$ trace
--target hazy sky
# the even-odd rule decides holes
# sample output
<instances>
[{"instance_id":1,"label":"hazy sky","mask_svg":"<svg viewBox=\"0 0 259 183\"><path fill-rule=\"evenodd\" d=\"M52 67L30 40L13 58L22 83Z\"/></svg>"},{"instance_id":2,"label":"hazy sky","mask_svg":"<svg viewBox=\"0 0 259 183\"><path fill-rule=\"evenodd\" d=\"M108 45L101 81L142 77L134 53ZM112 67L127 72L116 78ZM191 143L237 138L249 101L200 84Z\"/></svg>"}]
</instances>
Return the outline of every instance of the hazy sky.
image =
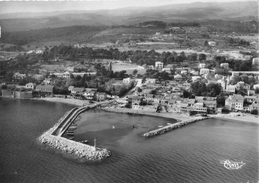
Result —
<instances>
[{"instance_id":1,"label":"hazy sky","mask_svg":"<svg viewBox=\"0 0 259 183\"><path fill-rule=\"evenodd\" d=\"M113 9L127 7L138 6L142 7L149 6L159 6L169 4L177 4L197 2L197 1L202 2L220 2L243 1L247 0L77 0L79 1L71 0L60 0L36 1L38 0L28 2L21 0L23 1L13 1L15 2L9 1L0 1L0 14L8 13L23 12L48 12L55 11L78 10L86 10L109 9Z\"/></svg>"}]
</instances>

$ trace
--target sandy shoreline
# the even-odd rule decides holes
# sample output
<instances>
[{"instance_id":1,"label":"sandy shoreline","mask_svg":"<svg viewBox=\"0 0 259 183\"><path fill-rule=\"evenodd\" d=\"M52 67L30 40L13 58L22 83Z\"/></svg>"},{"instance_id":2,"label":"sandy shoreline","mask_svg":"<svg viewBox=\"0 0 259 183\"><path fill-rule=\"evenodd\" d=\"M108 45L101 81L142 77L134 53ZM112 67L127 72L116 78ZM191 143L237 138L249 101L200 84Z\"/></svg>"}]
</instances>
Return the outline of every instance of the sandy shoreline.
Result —
<instances>
[{"instance_id":1,"label":"sandy shoreline","mask_svg":"<svg viewBox=\"0 0 259 183\"><path fill-rule=\"evenodd\" d=\"M114 108L111 107L107 108L102 108L100 109L106 111L110 112L123 113L127 114L128 113L144 115L159 117L174 119L180 121L184 120L188 120L192 118L192 117L189 116L184 114L170 113L163 112L159 113L146 111L140 110L129 109L123 108Z\"/></svg>"},{"instance_id":2,"label":"sandy shoreline","mask_svg":"<svg viewBox=\"0 0 259 183\"><path fill-rule=\"evenodd\" d=\"M72 99L68 98L67 99L63 98L55 98L57 97L50 98L46 97L44 98L32 98L32 100L48 101L49 102L56 102L69 104L77 106L83 106L85 104L89 104L89 102L85 100L76 99Z\"/></svg>"},{"instance_id":3,"label":"sandy shoreline","mask_svg":"<svg viewBox=\"0 0 259 183\"><path fill-rule=\"evenodd\" d=\"M238 114L236 113L231 113L229 114L225 114L209 115L212 117L220 119L227 119L241 122L248 123L252 123L259 124L259 118L256 118L255 115L247 114L240 114L240 116L235 116Z\"/></svg>"}]
</instances>

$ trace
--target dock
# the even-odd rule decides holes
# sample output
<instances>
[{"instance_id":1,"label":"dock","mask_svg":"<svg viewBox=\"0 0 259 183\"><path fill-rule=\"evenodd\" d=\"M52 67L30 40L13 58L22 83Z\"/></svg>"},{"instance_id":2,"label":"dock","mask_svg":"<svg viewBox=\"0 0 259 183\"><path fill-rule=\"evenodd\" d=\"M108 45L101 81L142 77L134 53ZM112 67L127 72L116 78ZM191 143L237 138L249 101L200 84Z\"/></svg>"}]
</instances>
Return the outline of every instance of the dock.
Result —
<instances>
[{"instance_id":1,"label":"dock","mask_svg":"<svg viewBox=\"0 0 259 183\"><path fill-rule=\"evenodd\" d=\"M151 137L158 135L165 134L163 133L169 132L186 125L199 121L210 118L212 117L198 117L196 118L187 120L179 122L172 124L168 124L168 125L161 128L159 128L155 130L150 131L144 134L143 135L143 136L148 138Z\"/></svg>"}]
</instances>

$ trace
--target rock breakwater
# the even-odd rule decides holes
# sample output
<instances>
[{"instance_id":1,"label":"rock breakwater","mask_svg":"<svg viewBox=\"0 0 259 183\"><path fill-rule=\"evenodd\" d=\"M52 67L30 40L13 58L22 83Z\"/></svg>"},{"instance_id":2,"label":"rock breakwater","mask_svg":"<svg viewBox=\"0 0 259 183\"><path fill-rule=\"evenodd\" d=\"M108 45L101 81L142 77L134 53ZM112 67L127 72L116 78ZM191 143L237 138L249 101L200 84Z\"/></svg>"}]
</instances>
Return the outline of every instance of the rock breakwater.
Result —
<instances>
[{"instance_id":1,"label":"rock breakwater","mask_svg":"<svg viewBox=\"0 0 259 183\"><path fill-rule=\"evenodd\" d=\"M176 129L189 124L192 123L206 119L210 118L212 117L198 117L198 118L187 120L180 122L172 124L170 124L161 128L154 130L148 132L143 135L145 137L152 137L158 135L164 134L165 133Z\"/></svg>"},{"instance_id":2,"label":"rock breakwater","mask_svg":"<svg viewBox=\"0 0 259 183\"><path fill-rule=\"evenodd\" d=\"M66 121L64 120L69 120L77 118L75 117L81 113L79 112L74 112L78 110L82 111L98 106L96 105L91 105L93 106L88 106L79 108L75 108L66 113L54 126L44 133L37 139L40 143L55 149L62 152L63 153L67 154L67 155L76 159L80 159L80 161L97 161L102 160L110 156L111 156L111 152L104 148L101 148L92 146L78 142L64 138L59 134L53 132L56 132L59 127L65 123L71 123L74 121ZM75 116L68 118L67 117L72 115L76 115Z\"/></svg>"}]
</instances>

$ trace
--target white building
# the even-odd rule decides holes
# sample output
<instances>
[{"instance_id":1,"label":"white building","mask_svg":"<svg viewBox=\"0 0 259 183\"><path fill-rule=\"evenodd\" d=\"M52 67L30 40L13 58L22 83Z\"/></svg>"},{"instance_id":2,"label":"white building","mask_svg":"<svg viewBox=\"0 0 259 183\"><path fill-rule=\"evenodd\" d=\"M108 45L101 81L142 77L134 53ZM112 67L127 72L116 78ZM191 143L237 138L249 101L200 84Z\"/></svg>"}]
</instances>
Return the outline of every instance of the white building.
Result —
<instances>
[{"instance_id":1,"label":"white building","mask_svg":"<svg viewBox=\"0 0 259 183\"><path fill-rule=\"evenodd\" d=\"M63 78L69 79L71 76L70 72L67 71L63 73Z\"/></svg>"},{"instance_id":2,"label":"white building","mask_svg":"<svg viewBox=\"0 0 259 183\"><path fill-rule=\"evenodd\" d=\"M236 85L227 85L226 90L228 92L235 93L236 87Z\"/></svg>"},{"instance_id":3,"label":"white building","mask_svg":"<svg viewBox=\"0 0 259 183\"><path fill-rule=\"evenodd\" d=\"M124 78L123 81L123 83L128 84L132 81L130 77L126 78Z\"/></svg>"},{"instance_id":4,"label":"white building","mask_svg":"<svg viewBox=\"0 0 259 183\"><path fill-rule=\"evenodd\" d=\"M202 69L200 69L200 75L208 74L210 71L210 69L204 68Z\"/></svg>"},{"instance_id":5,"label":"white building","mask_svg":"<svg viewBox=\"0 0 259 183\"><path fill-rule=\"evenodd\" d=\"M163 67L163 63L159 61L158 61L156 62L155 63L155 68L157 69L161 69L162 71Z\"/></svg>"},{"instance_id":6,"label":"white building","mask_svg":"<svg viewBox=\"0 0 259 183\"><path fill-rule=\"evenodd\" d=\"M255 84L257 85L253 85L253 89L256 90L254 89L259 88L259 84Z\"/></svg>"},{"instance_id":7,"label":"white building","mask_svg":"<svg viewBox=\"0 0 259 183\"><path fill-rule=\"evenodd\" d=\"M206 67L206 64L204 63L200 63L199 65L199 69L200 67L201 69Z\"/></svg>"},{"instance_id":8,"label":"white building","mask_svg":"<svg viewBox=\"0 0 259 183\"><path fill-rule=\"evenodd\" d=\"M253 58L252 63L254 65L259 65L259 58Z\"/></svg>"},{"instance_id":9,"label":"white building","mask_svg":"<svg viewBox=\"0 0 259 183\"><path fill-rule=\"evenodd\" d=\"M33 90L35 86L33 83L27 83L25 86L26 89L30 89Z\"/></svg>"},{"instance_id":10,"label":"white building","mask_svg":"<svg viewBox=\"0 0 259 183\"><path fill-rule=\"evenodd\" d=\"M149 83L155 84L156 83L156 79L154 78L146 78L146 84Z\"/></svg>"},{"instance_id":11,"label":"white building","mask_svg":"<svg viewBox=\"0 0 259 183\"><path fill-rule=\"evenodd\" d=\"M225 69L229 69L229 64L227 63L221 63L220 66L221 67Z\"/></svg>"},{"instance_id":12,"label":"white building","mask_svg":"<svg viewBox=\"0 0 259 183\"><path fill-rule=\"evenodd\" d=\"M208 42L209 46L216 46L216 42L212 41L210 41Z\"/></svg>"}]
</instances>

